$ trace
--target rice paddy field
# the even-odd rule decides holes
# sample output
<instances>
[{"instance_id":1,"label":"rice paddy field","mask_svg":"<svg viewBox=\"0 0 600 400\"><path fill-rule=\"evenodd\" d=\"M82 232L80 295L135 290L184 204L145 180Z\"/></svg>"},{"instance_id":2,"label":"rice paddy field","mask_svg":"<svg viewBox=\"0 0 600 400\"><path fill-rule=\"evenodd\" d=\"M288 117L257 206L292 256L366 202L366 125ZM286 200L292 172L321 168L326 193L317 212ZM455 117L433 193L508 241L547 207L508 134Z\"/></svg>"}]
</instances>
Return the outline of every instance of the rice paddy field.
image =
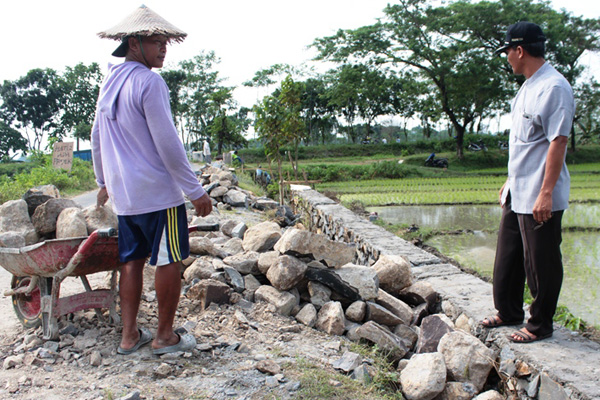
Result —
<instances>
[{"instance_id":1,"label":"rice paddy field","mask_svg":"<svg viewBox=\"0 0 600 400\"><path fill-rule=\"evenodd\" d=\"M495 169L488 174L480 170L471 175L465 176L453 176L421 178L369 180L365 181L324 183L317 185L317 190L335 192L342 203L346 206L354 202L359 202L365 206L445 204L495 204L498 200L498 192L506 180L506 175L498 175L499 170ZM570 198L571 202L600 202L600 164L583 164L570 168L571 176L571 189Z\"/></svg>"}]
</instances>

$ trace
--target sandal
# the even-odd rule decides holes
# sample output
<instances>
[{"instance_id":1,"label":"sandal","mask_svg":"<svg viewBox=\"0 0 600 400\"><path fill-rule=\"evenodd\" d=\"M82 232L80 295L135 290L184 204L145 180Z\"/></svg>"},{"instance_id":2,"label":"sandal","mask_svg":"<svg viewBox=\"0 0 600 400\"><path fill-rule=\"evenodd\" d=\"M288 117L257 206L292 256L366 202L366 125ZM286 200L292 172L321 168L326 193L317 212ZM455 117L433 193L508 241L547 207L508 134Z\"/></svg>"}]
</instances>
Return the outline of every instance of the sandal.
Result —
<instances>
[{"instance_id":1,"label":"sandal","mask_svg":"<svg viewBox=\"0 0 600 400\"><path fill-rule=\"evenodd\" d=\"M530 343L548 338L552 336L552 332L542 335L536 336L532 334L526 332L522 330L517 330L507 337L508 339L515 343ZM516 334L516 338L512 336Z\"/></svg>"},{"instance_id":2,"label":"sandal","mask_svg":"<svg viewBox=\"0 0 600 400\"><path fill-rule=\"evenodd\" d=\"M504 326L511 326L518 325L522 323L522 321L504 321L497 315L493 316L487 317L482 320L480 324L484 327L487 328L494 328Z\"/></svg>"},{"instance_id":3,"label":"sandal","mask_svg":"<svg viewBox=\"0 0 600 400\"><path fill-rule=\"evenodd\" d=\"M117 351L118 354L124 355L128 355L136 352L139 348L152 341L152 335L150 331L146 328L138 328L139 334L139 339L137 343L133 347L129 349L124 349L119 344Z\"/></svg>"}]
</instances>

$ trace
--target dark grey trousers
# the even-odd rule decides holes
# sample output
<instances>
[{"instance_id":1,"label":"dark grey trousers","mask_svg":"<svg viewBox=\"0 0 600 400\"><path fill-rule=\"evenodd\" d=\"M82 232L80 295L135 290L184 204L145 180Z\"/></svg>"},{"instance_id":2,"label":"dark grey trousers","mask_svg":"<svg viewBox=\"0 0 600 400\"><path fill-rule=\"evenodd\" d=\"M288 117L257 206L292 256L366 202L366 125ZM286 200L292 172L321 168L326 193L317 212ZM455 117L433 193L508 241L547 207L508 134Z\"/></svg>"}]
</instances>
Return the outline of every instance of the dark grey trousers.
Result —
<instances>
[{"instance_id":1,"label":"dark grey trousers","mask_svg":"<svg viewBox=\"0 0 600 400\"><path fill-rule=\"evenodd\" d=\"M510 208L510 195L504 207L499 230L493 277L493 290L494 304L502 321L522 321L524 317L523 302L524 285L527 281L533 300L529 310L531 316L526 325L527 330L538 336L553 332L552 320L556 309L563 278L562 256L560 252L562 211L554 212L549 221L540 226L533 218L533 214L516 214Z\"/></svg>"}]
</instances>

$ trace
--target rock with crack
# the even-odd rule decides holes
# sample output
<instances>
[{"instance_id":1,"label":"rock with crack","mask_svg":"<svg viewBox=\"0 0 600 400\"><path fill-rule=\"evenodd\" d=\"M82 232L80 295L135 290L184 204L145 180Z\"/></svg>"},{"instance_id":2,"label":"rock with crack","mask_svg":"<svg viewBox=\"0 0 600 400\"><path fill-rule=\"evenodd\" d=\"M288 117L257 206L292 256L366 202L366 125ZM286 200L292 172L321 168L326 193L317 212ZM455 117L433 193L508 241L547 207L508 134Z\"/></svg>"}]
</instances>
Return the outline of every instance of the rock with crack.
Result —
<instances>
[{"instance_id":1,"label":"rock with crack","mask_svg":"<svg viewBox=\"0 0 600 400\"><path fill-rule=\"evenodd\" d=\"M358 290L343 281L333 270L313 267L308 267L305 274L307 279L321 283L330 288L344 298L353 301L361 300Z\"/></svg>"},{"instance_id":2,"label":"rock with crack","mask_svg":"<svg viewBox=\"0 0 600 400\"><path fill-rule=\"evenodd\" d=\"M255 295L256 301L264 301L275 306L277 312L283 315L289 315L292 310L298 303L297 297L288 292L280 291L269 285L262 285L256 290Z\"/></svg>"},{"instance_id":3,"label":"rock with crack","mask_svg":"<svg viewBox=\"0 0 600 400\"><path fill-rule=\"evenodd\" d=\"M325 235L312 233L310 231L291 228L286 230L284 234L275 245L274 249L278 251L282 254L291 254L297 256L312 256L316 261L321 261L330 267L338 268L351 262L354 258L356 251L355 246L341 242L329 240Z\"/></svg>"},{"instance_id":4,"label":"rock with crack","mask_svg":"<svg viewBox=\"0 0 600 400\"><path fill-rule=\"evenodd\" d=\"M0 232L5 233L10 232L21 235L24 239L27 245L36 243L39 239L39 237L34 226L31 221L27 207L27 203L23 200L11 200L0 205Z\"/></svg>"},{"instance_id":5,"label":"rock with crack","mask_svg":"<svg viewBox=\"0 0 600 400\"><path fill-rule=\"evenodd\" d=\"M281 229L277 223L268 221L265 221L253 226L248 229L244 235L243 242L243 248L247 251L265 252L266 251L272 250L274 245L281 237Z\"/></svg>"},{"instance_id":6,"label":"rock with crack","mask_svg":"<svg viewBox=\"0 0 600 400\"><path fill-rule=\"evenodd\" d=\"M252 274L256 275L260 274L258 267L259 252L253 251L244 251L243 253L239 253L225 258L223 260L224 263L232 267L242 274Z\"/></svg>"},{"instance_id":7,"label":"rock with crack","mask_svg":"<svg viewBox=\"0 0 600 400\"><path fill-rule=\"evenodd\" d=\"M397 255L382 255L372 267L376 271L379 281L379 287L394 296L398 296L401 290L413 284L411 265L409 261L405 257Z\"/></svg>"},{"instance_id":8,"label":"rock with crack","mask_svg":"<svg viewBox=\"0 0 600 400\"><path fill-rule=\"evenodd\" d=\"M318 312L317 320L315 324L315 328L323 331L331 335L343 335L345 330L345 318L343 309L341 303L332 300L331 302L324 304Z\"/></svg>"}]
</instances>

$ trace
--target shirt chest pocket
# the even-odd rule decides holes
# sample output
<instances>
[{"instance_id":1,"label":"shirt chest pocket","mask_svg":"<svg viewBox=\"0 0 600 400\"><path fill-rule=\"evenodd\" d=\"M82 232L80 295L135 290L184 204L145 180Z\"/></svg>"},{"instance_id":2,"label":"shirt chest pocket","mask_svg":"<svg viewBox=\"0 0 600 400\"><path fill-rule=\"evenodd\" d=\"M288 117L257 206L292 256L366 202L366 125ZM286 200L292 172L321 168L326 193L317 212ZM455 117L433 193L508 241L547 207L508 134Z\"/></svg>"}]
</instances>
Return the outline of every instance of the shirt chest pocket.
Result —
<instances>
[{"instance_id":1,"label":"shirt chest pocket","mask_svg":"<svg viewBox=\"0 0 600 400\"><path fill-rule=\"evenodd\" d=\"M516 131L515 138L516 136L517 141L525 143L532 142L539 140L544 137L543 131L541 125L537 124L535 115L525 112L523 112L519 117L519 127Z\"/></svg>"}]
</instances>

